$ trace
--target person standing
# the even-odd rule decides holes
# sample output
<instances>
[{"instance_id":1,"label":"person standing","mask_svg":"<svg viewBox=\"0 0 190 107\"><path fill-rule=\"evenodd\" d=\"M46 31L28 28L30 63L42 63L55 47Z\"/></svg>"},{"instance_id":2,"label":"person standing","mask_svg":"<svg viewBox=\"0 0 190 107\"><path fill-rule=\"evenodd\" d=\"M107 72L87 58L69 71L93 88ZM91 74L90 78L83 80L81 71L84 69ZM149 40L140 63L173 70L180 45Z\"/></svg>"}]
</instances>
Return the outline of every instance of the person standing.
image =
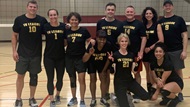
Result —
<instances>
[{"instance_id":1,"label":"person standing","mask_svg":"<svg viewBox=\"0 0 190 107\"><path fill-rule=\"evenodd\" d=\"M24 78L27 71L29 72L30 80L29 84L30 88L30 92L29 105L32 107L37 107L38 105L34 97L38 80L38 75L41 71L41 66L42 46L42 31L44 24L48 22L45 18L40 16L36 14L38 7L36 0L32 0L27 3L26 11L27 10L26 14L17 17L14 22L13 29L12 42L13 58L15 62L16 60L16 67L15 71L17 72L16 89L17 97L15 103L15 107L22 107L23 105L21 97L22 92L24 85ZM17 40L19 41L18 48L17 50Z\"/></svg>"},{"instance_id":2,"label":"person standing","mask_svg":"<svg viewBox=\"0 0 190 107\"><path fill-rule=\"evenodd\" d=\"M66 27L64 23L58 22L58 11L55 9L49 9L47 13L48 16L50 21L49 23L45 24L43 30L46 37L46 45L44 53L44 66L46 71L47 77L47 88L50 100L50 107L56 107L56 104L60 104L60 92L62 88L63 84L63 77L65 69L65 51L64 47L66 44ZM56 89L57 91L55 97L55 101L53 96L54 90L54 70L56 70L56 78L57 76Z\"/></svg>"},{"instance_id":3,"label":"person standing","mask_svg":"<svg viewBox=\"0 0 190 107\"><path fill-rule=\"evenodd\" d=\"M163 4L164 13L165 13L163 18L160 19L159 22L161 25L164 37L164 40L166 45L168 49L168 53L169 57L171 60L174 66L174 69L181 78L183 79L183 76L182 69L185 68L184 60L186 59L187 55L188 37L187 27L183 18L174 14L173 11L174 7L172 1L168 0L165 0ZM183 99L183 94L181 93L179 93L179 98L181 102Z\"/></svg>"},{"instance_id":4,"label":"person standing","mask_svg":"<svg viewBox=\"0 0 190 107\"><path fill-rule=\"evenodd\" d=\"M86 107L84 99L86 88L85 78L86 68L86 62L85 64L82 60L83 55L85 54L86 48L85 49L86 43L92 42L91 37L91 36L87 29L83 27L79 27L79 24L81 21L82 20L80 14L76 12L70 12L67 18L67 23L68 21L71 26L70 25L70 29L68 29L66 35L67 35L67 39L66 58L66 70L69 75L70 80L70 84L71 88L72 98L69 102L67 106L72 106L78 103L76 95L76 72L78 72L78 78L80 86L80 95L81 99L80 103L80 107Z\"/></svg>"},{"instance_id":5,"label":"person standing","mask_svg":"<svg viewBox=\"0 0 190 107\"><path fill-rule=\"evenodd\" d=\"M83 57L83 62L87 62L88 66L88 72L90 76L90 89L92 97L92 98L91 102L90 107L95 107L96 105L96 86L97 76L96 72L98 72L98 75L100 80L100 84L101 96L100 103L105 106L108 107L110 106L108 102L107 105L104 100L105 100L104 97L106 93L106 74L109 64L109 62L107 52L111 52L111 45L107 40L107 35L105 31L103 30L98 30L96 34L96 41L94 46L93 47L90 43L89 45L86 52Z\"/></svg>"},{"instance_id":6,"label":"person standing","mask_svg":"<svg viewBox=\"0 0 190 107\"><path fill-rule=\"evenodd\" d=\"M148 92L150 92L151 85L152 81L153 83L151 75L150 72L151 74L150 63L154 60L155 56L154 58L154 52L153 50L156 43L160 42L164 42L162 30L161 25L157 23L157 17L158 19L157 13L155 9L151 7L147 7L143 10L142 15L142 19L143 23L146 28L147 40L145 48L143 57L143 61L146 71L147 88Z\"/></svg>"},{"instance_id":7,"label":"person standing","mask_svg":"<svg viewBox=\"0 0 190 107\"><path fill-rule=\"evenodd\" d=\"M130 44L130 42L129 38L126 34L122 33L121 33L117 40L120 48L119 49L119 50L113 53L108 53L108 57L114 64L115 62L115 70L116 68L114 75L114 90L119 103L119 107L130 107L128 100L127 93L127 91L133 92L135 95L139 96L139 98L143 100L147 100L149 99L149 95L143 87L133 78L132 73L136 73L138 72L134 71L135 65L135 58L134 54L127 50L127 48Z\"/></svg>"},{"instance_id":8,"label":"person standing","mask_svg":"<svg viewBox=\"0 0 190 107\"><path fill-rule=\"evenodd\" d=\"M128 36L129 34L129 38L131 42L131 44L128 48L130 52L131 51L134 54L136 58L135 59L137 63L135 67L135 71L138 73L135 74L135 78L138 83L141 84L141 78L140 71L142 71L142 61L141 59L143 58L143 54L147 39L146 36L146 32L144 31L146 31L144 26L143 23L136 19L135 18L135 9L134 7L130 5L131 6L127 6L126 11L125 9L126 21L123 22L123 26L124 34L125 32ZM139 98L135 94L133 102L136 103L140 102Z\"/></svg>"},{"instance_id":9,"label":"person standing","mask_svg":"<svg viewBox=\"0 0 190 107\"><path fill-rule=\"evenodd\" d=\"M105 14L106 14L105 18L98 21L97 23L97 27L96 29L97 31L102 29L102 30L106 31L107 37L107 41L109 41L111 43L112 47L112 51L114 52L118 50L117 38L120 34L121 32L122 34L122 22L116 19L115 20L116 5L114 3L110 2L111 3L106 4L105 9ZM110 72L113 72L113 68L111 64L109 68L107 71L107 77L106 75L107 81L106 79L107 87L106 85L107 89L105 90L107 90L106 94L104 98L108 100L109 99L110 99L109 89L110 81ZM104 103L107 104L107 102ZM104 101L106 101L105 99Z\"/></svg>"}]
</instances>

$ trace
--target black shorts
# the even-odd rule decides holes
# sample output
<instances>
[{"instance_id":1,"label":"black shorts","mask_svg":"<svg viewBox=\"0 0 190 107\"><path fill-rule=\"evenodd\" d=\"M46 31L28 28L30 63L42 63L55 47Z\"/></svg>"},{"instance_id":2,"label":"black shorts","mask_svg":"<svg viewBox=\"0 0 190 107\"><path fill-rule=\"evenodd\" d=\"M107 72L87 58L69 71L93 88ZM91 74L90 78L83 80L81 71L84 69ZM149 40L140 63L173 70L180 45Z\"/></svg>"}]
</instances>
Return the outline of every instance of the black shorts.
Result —
<instances>
[{"instance_id":1,"label":"black shorts","mask_svg":"<svg viewBox=\"0 0 190 107\"><path fill-rule=\"evenodd\" d=\"M19 56L19 60L20 61L16 62L16 67L15 71L19 74L25 74L27 71L31 73L32 74L36 74L40 73L42 69L41 68L41 56L37 57L30 57L26 58L21 56Z\"/></svg>"},{"instance_id":2,"label":"black shorts","mask_svg":"<svg viewBox=\"0 0 190 107\"><path fill-rule=\"evenodd\" d=\"M150 63L155 59L154 52L152 49L149 53L144 53L143 56L143 60L142 58L143 62L149 62Z\"/></svg>"},{"instance_id":3,"label":"black shorts","mask_svg":"<svg viewBox=\"0 0 190 107\"><path fill-rule=\"evenodd\" d=\"M184 86L183 80L181 79L177 79L179 80L171 81L166 81L166 83L172 82L176 82L179 86L181 89L182 90Z\"/></svg>"},{"instance_id":4,"label":"black shorts","mask_svg":"<svg viewBox=\"0 0 190 107\"><path fill-rule=\"evenodd\" d=\"M184 85L183 81L178 81L177 83L181 89L182 91L183 89Z\"/></svg>"},{"instance_id":5,"label":"black shorts","mask_svg":"<svg viewBox=\"0 0 190 107\"><path fill-rule=\"evenodd\" d=\"M101 73L102 71L102 69L98 68L95 64L91 63L87 63L87 67L88 69L87 70L88 74L97 73L95 72Z\"/></svg>"},{"instance_id":6,"label":"black shorts","mask_svg":"<svg viewBox=\"0 0 190 107\"><path fill-rule=\"evenodd\" d=\"M66 55L65 60L66 70L68 74L73 74L77 71L79 73L86 72L86 62L85 64L82 60L83 55L78 56L74 56Z\"/></svg>"}]
</instances>

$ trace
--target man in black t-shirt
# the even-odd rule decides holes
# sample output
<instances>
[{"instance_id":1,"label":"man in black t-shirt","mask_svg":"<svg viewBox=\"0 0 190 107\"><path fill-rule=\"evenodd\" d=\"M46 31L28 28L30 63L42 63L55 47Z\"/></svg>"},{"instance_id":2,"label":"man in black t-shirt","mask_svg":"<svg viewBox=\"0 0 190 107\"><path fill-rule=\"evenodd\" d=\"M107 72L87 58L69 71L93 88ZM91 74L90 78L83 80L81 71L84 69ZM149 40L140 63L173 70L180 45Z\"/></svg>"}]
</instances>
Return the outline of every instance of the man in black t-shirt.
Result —
<instances>
[{"instance_id":1,"label":"man in black t-shirt","mask_svg":"<svg viewBox=\"0 0 190 107\"><path fill-rule=\"evenodd\" d=\"M125 11L125 13L127 20L123 22L123 27L124 33L126 33L128 35L131 42L130 46L128 48L131 53L132 51L136 58L136 60L135 58L137 64L136 65L135 69L134 69L137 73L135 74L135 78L138 83L141 84L141 80L140 71L142 71L142 62L141 60L143 56L143 53L147 39L146 38L146 31L144 26L143 23L136 19L135 18L135 10L133 6L128 6ZM135 97L134 102L137 103L140 101L137 97L136 95Z\"/></svg>"},{"instance_id":2,"label":"man in black t-shirt","mask_svg":"<svg viewBox=\"0 0 190 107\"><path fill-rule=\"evenodd\" d=\"M159 20L159 22L161 25L164 37L164 42L166 45L168 49L168 54L174 66L174 69L181 78L183 78L183 76L182 69L185 68L184 62L185 58L186 60L187 54L188 38L187 27L183 18L179 16L175 15L174 15L173 11L174 7L172 1L168 0L165 0L163 4L164 12L165 12L165 16ZM183 100L183 96L181 92L179 95L179 99L182 101Z\"/></svg>"},{"instance_id":3,"label":"man in black t-shirt","mask_svg":"<svg viewBox=\"0 0 190 107\"><path fill-rule=\"evenodd\" d=\"M27 7L27 13L17 17L14 22L13 28L12 43L13 54L13 58L16 62L16 68L17 76L16 85L17 91L17 96L15 104L15 107L22 107L23 103L21 98L22 90L24 86L24 78L27 71L29 71L30 79L29 86L30 84L30 94L29 105L32 107L37 107L38 105L34 97L36 89L38 79L38 75L37 74L41 72L41 66L42 46L42 29L44 25L47 21L45 18L40 16L36 14L38 7L37 2L33 0L32 0L28 2ZM18 50L17 49L17 40L19 41Z\"/></svg>"},{"instance_id":4,"label":"man in black t-shirt","mask_svg":"<svg viewBox=\"0 0 190 107\"><path fill-rule=\"evenodd\" d=\"M120 20L115 19L115 17L116 5L114 3L110 2L111 3L106 4L105 8L105 12L106 16L105 18L98 21L97 24L97 29L96 29L97 31L103 29L101 30L105 30L107 35L107 41L109 41L111 43L113 52L117 51L118 49L117 38L122 32L122 22L118 21ZM107 90L106 99L109 99L109 92L110 76L110 72L114 71L113 70L113 66L112 68L110 64L110 68L107 73ZM106 105L106 102L105 103Z\"/></svg>"}]
</instances>

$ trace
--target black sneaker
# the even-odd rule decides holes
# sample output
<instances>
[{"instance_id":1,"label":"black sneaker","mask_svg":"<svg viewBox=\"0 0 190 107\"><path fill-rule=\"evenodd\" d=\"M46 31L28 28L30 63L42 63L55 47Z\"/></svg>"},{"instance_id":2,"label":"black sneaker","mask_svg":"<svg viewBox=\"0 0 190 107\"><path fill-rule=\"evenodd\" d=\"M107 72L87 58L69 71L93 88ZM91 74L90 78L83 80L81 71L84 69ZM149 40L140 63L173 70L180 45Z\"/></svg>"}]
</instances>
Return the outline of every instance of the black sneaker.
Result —
<instances>
[{"instance_id":1,"label":"black sneaker","mask_svg":"<svg viewBox=\"0 0 190 107\"><path fill-rule=\"evenodd\" d=\"M171 99L167 98L168 97L163 97L161 102L158 104L163 105L167 105L168 103Z\"/></svg>"},{"instance_id":2,"label":"black sneaker","mask_svg":"<svg viewBox=\"0 0 190 107\"><path fill-rule=\"evenodd\" d=\"M183 95L182 93L179 93L178 96L180 102L182 102L184 100Z\"/></svg>"},{"instance_id":3,"label":"black sneaker","mask_svg":"<svg viewBox=\"0 0 190 107\"><path fill-rule=\"evenodd\" d=\"M58 104L56 105L61 104L60 97L61 96L55 96L55 103Z\"/></svg>"},{"instance_id":4,"label":"black sneaker","mask_svg":"<svg viewBox=\"0 0 190 107\"><path fill-rule=\"evenodd\" d=\"M15 102L15 106L13 107L22 107L23 105L23 104L22 100L16 100Z\"/></svg>"},{"instance_id":5,"label":"black sneaker","mask_svg":"<svg viewBox=\"0 0 190 107\"><path fill-rule=\"evenodd\" d=\"M106 93L105 97L103 97L107 100L111 99L110 98L110 93Z\"/></svg>"},{"instance_id":6,"label":"black sneaker","mask_svg":"<svg viewBox=\"0 0 190 107\"><path fill-rule=\"evenodd\" d=\"M29 99L29 105L32 107L38 107L38 105L35 99L33 98L31 99Z\"/></svg>"},{"instance_id":7,"label":"black sneaker","mask_svg":"<svg viewBox=\"0 0 190 107\"><path fill-rule=\"evenodd\" d=\"M167 107L176 107L176 106L180 101L178 97L176 96L175 98L171 100L171 101L168 105Z\"/></svg>"},{"instance_id":8,"label":"black sneaker","mask_svg":"<svg viewBox=\"0 0 190 107\"><path fill-rule=\"evenodd\" d=\"M90 107L95 107L96 105L96 100L91 100Z\"/></svg>"},{"instance_id":9,"label":"black sneaker","mask_svg":"<svg viewBox=\"0 0 190 107\"><path fill-rule=\"evenodd\" d=\"M100 104L106 107L110 107L110 105L107 101L106 99L102 98L100 100Z\"/></svg>"}]
</instances>

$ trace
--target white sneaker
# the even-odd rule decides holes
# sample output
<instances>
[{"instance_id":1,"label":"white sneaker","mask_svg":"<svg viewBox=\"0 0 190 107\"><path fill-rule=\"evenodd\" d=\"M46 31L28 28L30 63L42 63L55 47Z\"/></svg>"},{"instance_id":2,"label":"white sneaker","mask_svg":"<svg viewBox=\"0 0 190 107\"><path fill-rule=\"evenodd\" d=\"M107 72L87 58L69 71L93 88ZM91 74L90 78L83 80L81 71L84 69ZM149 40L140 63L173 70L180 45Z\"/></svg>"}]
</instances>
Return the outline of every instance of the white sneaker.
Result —
<instances>
[{"instance_id":1,"label":"white sneaker","mask_svg":"<svg viewBox=\"0 0 190 107\"><path fill-rule=\"evenodd\" d=\"M140 103L140 99L138 99L134 98L133 101L133 103Z\"/></svg>"},{"instance_id":2,"label":"white sneaker","mask_svg":"<svg viewBox=\"0 0 190 107\"><path fill-rule=\"evenodd\" d=\"M67 105L68 106L72 106L77 104L78 103L77 98L72 98Z\"/></svg>"},{"instance_id":3,"label":"white sneaker","mask_svg":"<svg viewBox=\"0 0 190 107\"><path fill-rule=\"evenodd\" d=\"M130 93L127 93L128 100L129 104L130 107L135 107L133 102L133 98Z\"/></svg>"},{"instance_id":4,"label":"white sneaker","mask_svg":"<svg viewBox=\"0 0 190 107\"><path fill-rule=\"evenodd\" d=\"M112 102L115 106L119 105L118 102L117 98L114 93L110 93L110 97Z\"/></svg>"},{"instance_id":5,"label":"white sneaker","mask_svg":"<svg viewBox=\"0 0 190 107\"><path fill-rule=\"evenodd\" d=\"M133 95L133 103L140 103L140 99L135 95Z\"/></svg>"}]
</instances>

